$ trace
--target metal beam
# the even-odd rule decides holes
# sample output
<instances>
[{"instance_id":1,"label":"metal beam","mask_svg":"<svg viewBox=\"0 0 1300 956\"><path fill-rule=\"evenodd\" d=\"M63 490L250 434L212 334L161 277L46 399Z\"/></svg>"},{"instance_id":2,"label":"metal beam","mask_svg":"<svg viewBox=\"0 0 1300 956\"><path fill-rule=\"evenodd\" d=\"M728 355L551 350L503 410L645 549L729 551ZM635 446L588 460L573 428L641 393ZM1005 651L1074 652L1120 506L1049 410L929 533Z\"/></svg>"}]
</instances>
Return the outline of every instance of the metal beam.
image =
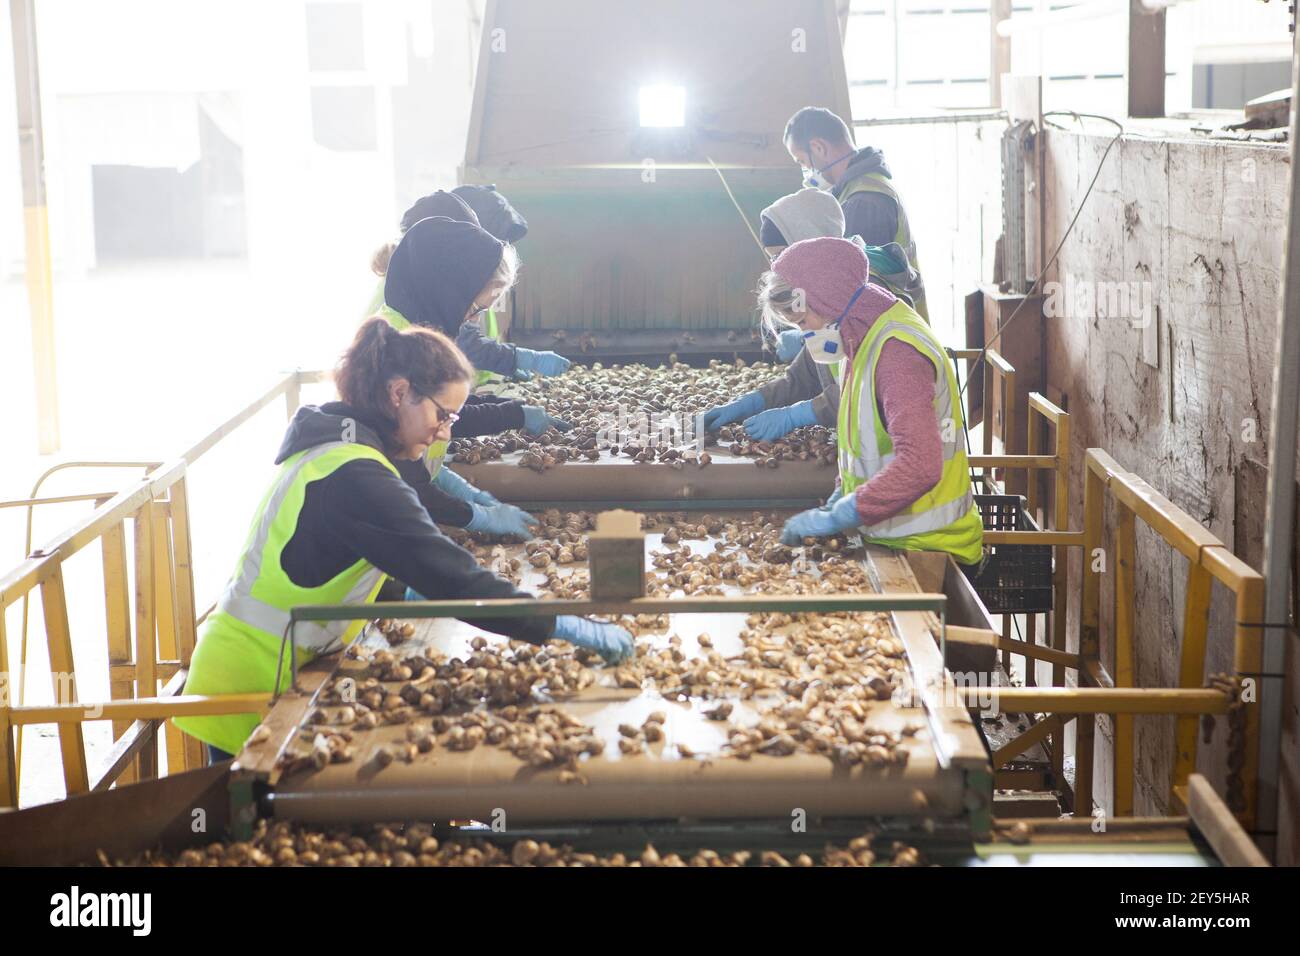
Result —
<instances>
[{"instance_id":1,"label":"metal beam","mask_svg":"<svg viewBox=\"0 0 1300 956\"><path fill-rule=\"evenodd\" d=\"M25 267L31 327L31 343L34 366L38 448L40 454L53 454L60 449L60 437L52 292L52 276L44 172L42 119L41 114L34 0L10 0L10 6L25 235Z\"/></svg>"},{"instance_id":2,"label":"metal beam","mask_svg":"<svg viewBox=\"0 0 1300 956\"><path fill-rule=\"evenodd\" d=\"M364 620L389 617L400 619L457 618L464 620L493 617L542 617L569 614L747 613L758 612L812 613L926 611L943 615L947 598L941 593L871 594L849 595L731 595L673 598L643 598L597 601L583 599L538 601L532 598L516 599L375 602L364 604L306 605L290 610L290 622L311 621Z\"/></svg>"},{"instance_id":3,"label":"metal beam","mask_svg":"<svg viewBox=\"0 0 1300 956\"><path fill-rule=\"evenodd\" d=\"M966 706L975 709L987 707L991 697L994 710L1004 713L1089 714L1227 714L1230 701L1223 693L1213 689L1056 687L959 687L955 690Z\"/></svg>"},{"instance_id":4,"label":"metal beam","mask_svg":"<svg viewBox=\"0 0 1300 956\"><path fill-rule=\"evenodd\" d=\"M1011 38L1009 32L1004 36L999 34L998 29L999 23L1010 19L1012 14L1012 0L990 0L990 68L989 72L990 104L995 108L1001 108L1002 102L1001 79L1002 75L1011 73Z\"/></svg>"},{"instance_id":5,"label":"metal beam","mask_svg":"<svg viewBox=\"0 0 1300 956\"><path fill-rule=\"evenodd\" d=\"M1165 10L1151 11L1139 0L1130 0L1128 24L1127 112L1130 117L1163 117L1165 113L1165 75L1166 71L1165 38Z\"/></svg>"}]
</instances>

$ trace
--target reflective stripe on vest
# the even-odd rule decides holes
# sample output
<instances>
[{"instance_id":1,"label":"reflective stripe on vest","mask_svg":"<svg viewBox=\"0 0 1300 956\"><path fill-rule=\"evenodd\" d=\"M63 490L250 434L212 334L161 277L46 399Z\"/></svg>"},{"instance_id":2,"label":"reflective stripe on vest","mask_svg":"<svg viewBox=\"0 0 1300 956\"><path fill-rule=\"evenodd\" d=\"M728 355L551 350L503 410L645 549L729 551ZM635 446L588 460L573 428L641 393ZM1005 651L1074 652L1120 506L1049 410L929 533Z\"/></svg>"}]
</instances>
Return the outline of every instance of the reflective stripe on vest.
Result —
<instances>
[{"instance_id":1,"label":"reflective stripe on vest","mask_svg":"<svg viewBox=\"0 0 1300 956\"><path fill-rule=\"evenodd\" d=\"M396 474L396 468L378 451L360 443L338 442L315 446L287 459L257 513L236 572L219 601L217 609L278 640L287 632L292 607L310 604L363 603L373 598L385 575L363 558L322 585L307 588L293 583L282 568L281 553L295 534L308 483L325 478L350 460L369 459L379 461ZM359 632L365 621L341 621L333 622L298 622L293 630L296 646L315 654L327 653L349 642Z\"/></svg>"},{"instance_id":2,"label":"reflective stripe on vest","mask_svg":"<svg viewBox=\"0 0 1300 956\"><path fill-rule=\"evenodd\" d=\"M890 339L897 338L916 348L934 364L936 372L936 396L934 406L943 448L943 470L939 482L909 507L864 531L871 539L897 539L930 534L934 539L923 543L929 548L965 553L969 562L972 542L982 535L969 525L974 505L964 444L959 390L946 355L926 324L905 304L899 301L879 317L859 347L844 382L838 422L840 477L846 495L881 471L895 456L891 439L878 415L875 387L875 369L882 347ZM978 528L978 512L973 515Z\"/></svg>"}]
</instances>

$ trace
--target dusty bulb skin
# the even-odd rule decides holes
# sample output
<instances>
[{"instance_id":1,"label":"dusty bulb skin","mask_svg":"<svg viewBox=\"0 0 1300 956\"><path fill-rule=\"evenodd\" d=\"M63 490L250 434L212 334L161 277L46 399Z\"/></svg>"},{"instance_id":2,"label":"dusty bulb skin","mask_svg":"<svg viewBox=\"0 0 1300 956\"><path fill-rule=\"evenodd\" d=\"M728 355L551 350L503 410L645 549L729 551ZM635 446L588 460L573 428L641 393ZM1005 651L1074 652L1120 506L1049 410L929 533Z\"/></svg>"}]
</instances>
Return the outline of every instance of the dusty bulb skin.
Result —
<instances>
[{"instance_id":1,"label":"dusty bulb skin","mask_svg":"<svg viewBox=\"0 0 1300 956\"><path fill-rule=\"evenodd\" d=\"M455 462L470 465L502 460L505 455L521 452L519 466L541 473L570 462L597 461L603 457L621 457L641 464L658 463L677 469L708 467L714 455L691 442L641 444L634 439L618 446L607 439L622 407L630 414L671 412L694 421L708 408L725 404L782 374L783 367L769 363L723 362L715 359L702 369L675 362L653 368L644 364L573 366L568 372L552 378L535 380L516 386L520 398L575 426L567 433L552 428L537 437L522 431L452 441L448 451ZM834 431L820 426L803 427L775 442L752 441L738 422L705 437L705 448L723 448L733 455L753 458L761 467L775 468L785 461L811 461L828 468L837 465Z\"/></svg>"},{"instance_id":2,"label":"dusty bulb skin","mask_svg":"<svg viewBox=\"0 0 1300 956\"><path fill-rule=\"evenodd\" d=\"M499 843L476 838L437 838L433 824L419 822L318 829L306 824L259 819L248 841L220 841L168 853L150 850L132 857L113 859L100 850L97 857L103 866L202 867L485 867L701 867L928 866L924 854L911 845L869 832L842 845L826 844L821 850L793 854L762 849L721 851L708 848L657 848L652 844L617 852L586 852L566 844L557 845L528 838Z\"/></svg>"}]
</instances>

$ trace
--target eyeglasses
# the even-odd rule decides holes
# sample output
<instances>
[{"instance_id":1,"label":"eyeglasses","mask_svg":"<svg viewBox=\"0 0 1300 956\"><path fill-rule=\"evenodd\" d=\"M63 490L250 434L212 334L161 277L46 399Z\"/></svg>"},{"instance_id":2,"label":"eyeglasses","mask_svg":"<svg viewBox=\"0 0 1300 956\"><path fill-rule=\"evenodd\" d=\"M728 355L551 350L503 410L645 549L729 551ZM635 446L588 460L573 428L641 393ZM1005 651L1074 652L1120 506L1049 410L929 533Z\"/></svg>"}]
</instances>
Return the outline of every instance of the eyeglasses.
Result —
<instances>
[{"instance_id":1,"label":"eyeglasses","mask_svg":"<svg viewBox=\"0 0 1300 956\"><path fill-rule=\"evenodd\" d=\"M449 411L429 395L422 396L426 398L435 405L439 413L438 425L445 423L453 425L460 420L460 414Z\"/></svg>"},{"instance_id":2,"label":"eyeglasses","mask_svg":"<svg viewBox=\"0 0 1300 956\"><path fill-rule=\"evenodd\" d=\"M474 305L470 310L467 317L467 321L474 319L495 308L504 293L494 298L492 302L487 305L481 306Z\"/></svg>"}]
</instances>

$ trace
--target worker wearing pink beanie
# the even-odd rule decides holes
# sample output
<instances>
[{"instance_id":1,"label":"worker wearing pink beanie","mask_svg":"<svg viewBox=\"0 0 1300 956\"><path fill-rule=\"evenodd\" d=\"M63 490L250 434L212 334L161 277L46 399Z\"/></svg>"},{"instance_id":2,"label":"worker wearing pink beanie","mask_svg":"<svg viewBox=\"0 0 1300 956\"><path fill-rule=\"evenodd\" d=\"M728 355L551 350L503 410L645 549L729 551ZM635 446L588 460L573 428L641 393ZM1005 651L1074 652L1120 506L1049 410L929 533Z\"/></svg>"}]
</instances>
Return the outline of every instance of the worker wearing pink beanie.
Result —
<instances>
[{"instance_id":1,"label":"worker wearing pink beanie","mask_svg":"<svg viewBox=\"0 0 1300 956\"><path fill-rule=\"evenodd\" d=\"M911 307L888 291L869 282L869 263L861 247L845 239L819 238L793 243L775 261L760 286L759 303L770 324L802 328L810 355L821 363L841 362L842 391L837 429L840 471L838 488L825 507L805 511L786 522L782 542L796 546L807 539L860 529L868 541L898 549L947 551L964 565L977 565L982 557L982 523L974 501L965 449L960 392L944 349L923 319Z\"/></svg>"}]
</instances>

